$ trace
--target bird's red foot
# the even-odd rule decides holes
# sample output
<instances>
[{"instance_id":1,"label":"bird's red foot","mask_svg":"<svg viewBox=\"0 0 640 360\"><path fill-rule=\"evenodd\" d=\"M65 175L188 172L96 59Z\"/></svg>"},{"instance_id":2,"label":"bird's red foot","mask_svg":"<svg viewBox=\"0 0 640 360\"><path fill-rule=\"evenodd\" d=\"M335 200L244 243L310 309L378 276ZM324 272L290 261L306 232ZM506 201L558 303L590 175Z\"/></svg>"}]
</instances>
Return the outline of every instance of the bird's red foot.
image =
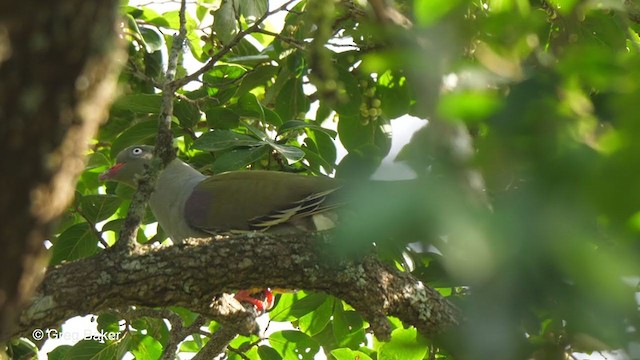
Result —
<instances>
[{"instance_id":1,"label":"bird's red foot","mask_svg":"<svg viewBox=\"0 0 640 360\"><path fill-rule=\"evenodd\" d=\"M274 304L274 296L272 292L268 289L264 289L258 292L250 290L244 290L238 291L235 295L235 299L241 302L249 303L255 306L256 310L260 313L270 310Z\"/></svg>"}]
</instances>

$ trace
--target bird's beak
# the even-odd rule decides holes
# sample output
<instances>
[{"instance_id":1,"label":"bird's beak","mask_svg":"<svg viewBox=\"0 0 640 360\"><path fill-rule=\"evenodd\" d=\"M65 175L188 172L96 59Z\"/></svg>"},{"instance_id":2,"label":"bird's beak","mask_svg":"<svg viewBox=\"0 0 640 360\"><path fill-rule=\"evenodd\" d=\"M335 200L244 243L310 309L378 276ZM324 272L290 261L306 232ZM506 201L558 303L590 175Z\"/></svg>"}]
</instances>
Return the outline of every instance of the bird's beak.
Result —
<instances>
[{"instance_id":1,"label":"bird's beak","mask_svg":"<svg viewBox=\"0 0 640 360\"><path fill-rule=\"evenodd\" d=\"M102 181L106 181L114 178L120 170L125 164L126 163L118 163L113 166L100 174L99 176L99 180Z\"/></svg>"}]
</instances>

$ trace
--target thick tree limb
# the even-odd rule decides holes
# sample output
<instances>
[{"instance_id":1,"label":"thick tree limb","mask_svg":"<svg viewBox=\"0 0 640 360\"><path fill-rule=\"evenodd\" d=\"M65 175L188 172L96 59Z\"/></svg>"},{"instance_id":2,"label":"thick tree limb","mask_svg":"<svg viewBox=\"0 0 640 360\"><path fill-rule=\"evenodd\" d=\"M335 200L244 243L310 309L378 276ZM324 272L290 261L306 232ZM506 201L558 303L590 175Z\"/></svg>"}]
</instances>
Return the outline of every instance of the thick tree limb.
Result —
<instances>
[{"instance_id":1,"label":"thick tree limb","mask_svg":"<svg viewBox=\"0 0 640 360\"><path fill-rule=\"evenodd\" d=\"M452 325L460 322L460 312L435 290L419 282L409 274L393 269L371 256L358 260L332 261L325 239L330 239L330 234L317 234L277 236L262 234L249 234L220 240L194 239L184 244L156 249L139 248L129 255L114 251L106 251L93 257L57 266L48 271L31 307L21 315L20 332L26 332L34 328L52 327L73 316L133 305L155 307L170 306L182 306L225 323L239 323L230 317L247 317L247 311L233 311L226 315L212 304L211 298L219 294L243 289L267 287L322 291L343 299L359 311L370 324L377 337L383 340L389 337L391 330L385 315L393 315L428 335L440 333Z\"/></svg>"}]
</instances>

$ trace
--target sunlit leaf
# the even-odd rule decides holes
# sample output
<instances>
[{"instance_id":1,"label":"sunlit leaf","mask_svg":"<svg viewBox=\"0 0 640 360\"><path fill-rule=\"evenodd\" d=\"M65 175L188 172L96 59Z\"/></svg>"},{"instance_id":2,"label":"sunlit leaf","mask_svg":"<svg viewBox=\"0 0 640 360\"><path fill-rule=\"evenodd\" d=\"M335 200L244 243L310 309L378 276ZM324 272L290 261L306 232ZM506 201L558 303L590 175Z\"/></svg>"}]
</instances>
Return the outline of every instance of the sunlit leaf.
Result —
<instances>
[{"instance_id":1,"label":"sunlit leaf","mask_svg":"<svg viewBox=\"0 0 640 360\"><path fill-rule=\"evenodd\" d=\"M108 218L116 212L122 201L120 198L114 195L86 195L81 198L79 211L81 211L82 215L94 224Z\"/></svg>"},{"instance_id":2,"label":"sunlit leaf","mask_svg":"<svg viewBox=\"0 0 640 360\"><path fill-rule=\"evenodd\" d=\"M319 345L307 335L301 332L292 330L285 330L281 331L275 332L269 336L269 344L282 356L284 360L312 360L319 349Z\"/></svg>"},{"instance_id":3,"label":"sunlit leaf","mask_svg":"<svg viewBox=\"0 0 640 360\"><path fill-rule=\"evenodd\" d=\"M79 223L68 228L58 236L53 243L52 254L50 261L52 265L58 264L64 260L69 261L87 257L95 254L99 250L97 245L98 239L88 223Z\"/></svg>"}]
</instances>

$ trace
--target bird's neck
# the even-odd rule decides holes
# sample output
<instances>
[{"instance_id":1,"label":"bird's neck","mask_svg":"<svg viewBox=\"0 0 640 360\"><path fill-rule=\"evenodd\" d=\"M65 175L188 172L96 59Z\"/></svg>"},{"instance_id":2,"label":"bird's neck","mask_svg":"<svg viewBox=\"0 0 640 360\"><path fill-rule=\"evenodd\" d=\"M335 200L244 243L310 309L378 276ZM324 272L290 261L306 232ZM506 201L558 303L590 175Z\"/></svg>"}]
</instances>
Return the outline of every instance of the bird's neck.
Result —
<instances>
[{"instance_id":1,"label":"bird's neck","mask_svg":"<svg viewBox=\"0 0 640 360\"><path fill-rule=\"evenodd\" d=\"M198 171L178 158L171 161L159 175L156 187L156 192L173 192L182 190L186 187L192 185L194 186L206 178L205 176Z\"/></svg>"},{"instance_id":2,"label":"bird's neck","mask_svg":"<svg viewBox=\"0 0 640 360\"><path fill-rule=\"evenodd\" d=\"M173 159L159 175L155 190L152 194L149 203L150 207L156 218L168 234L172 237L175 242L186 236L194 236L184 220L184 204L196 185L206 178L205 176L190 166L179 159Z\"/></svg>"}]
</instances>

